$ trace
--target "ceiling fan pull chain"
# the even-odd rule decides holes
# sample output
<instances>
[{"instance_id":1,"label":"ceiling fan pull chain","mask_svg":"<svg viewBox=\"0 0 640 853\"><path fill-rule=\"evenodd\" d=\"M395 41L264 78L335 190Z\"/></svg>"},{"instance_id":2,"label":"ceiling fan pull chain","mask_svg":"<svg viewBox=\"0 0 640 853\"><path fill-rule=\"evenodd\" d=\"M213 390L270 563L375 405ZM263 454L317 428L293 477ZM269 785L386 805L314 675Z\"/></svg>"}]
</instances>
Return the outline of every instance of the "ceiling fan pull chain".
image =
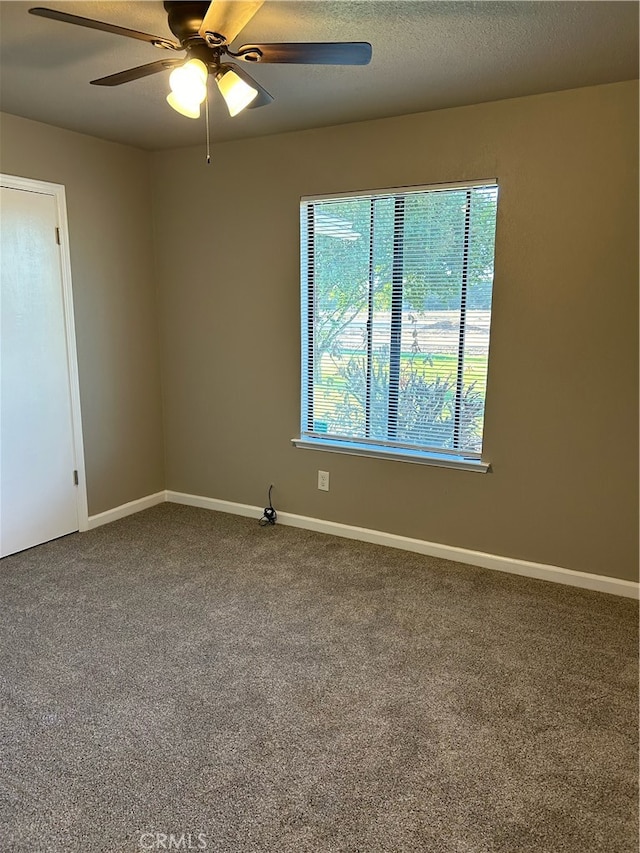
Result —
<instances>
[{"instance_id":1,"label":"ceiling fan pull chain","mask_svg":"<svg viewBox=\"0 0 640 853\"><path fill-rule=\"evenodd\" d=\"M207 84L207 92L205 100L205 111L206 133L206 158L207 164L211 164L210 149L210 130L209 107L209 88Z\"/></svg>"}]
</instances>

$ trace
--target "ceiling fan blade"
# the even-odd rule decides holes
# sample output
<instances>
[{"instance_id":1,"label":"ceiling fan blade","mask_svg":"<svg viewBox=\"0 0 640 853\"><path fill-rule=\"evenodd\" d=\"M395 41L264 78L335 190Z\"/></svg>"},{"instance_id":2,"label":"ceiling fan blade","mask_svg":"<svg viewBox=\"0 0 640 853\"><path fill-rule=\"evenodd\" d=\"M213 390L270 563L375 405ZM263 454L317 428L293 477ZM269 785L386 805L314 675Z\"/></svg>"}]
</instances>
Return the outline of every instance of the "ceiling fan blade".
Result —
<instances>
[{"instance_id":1,"label":"ceiling fan blade","mask_svg":"<svg viewBox=\"0 0 640 853\"><path fill-rule=\"evenodd\" d=\"M365 65L370 62L372 54L372 46L366 42L345 42L343 43L279 43L243 45L235 56L248 62L345 65Z\"/></svg>"},{"instance_id":2,"label":"ceiling fan blade","mask_svg":"<svg viewBox=\"0 0 640 853\"><path fill-rule=\"evenodd\" d=\"M263 4L264 0L212 0L203 19L199 31L199 35L206 40L210 47L222 44L230 44L256 13ZM212 33L213 37L207 37L207 33Z\"/></svg>"},{"instance_id":3,"label":"ceiling fan blade","mask_svg":"<svg viewBox=\"0 0 640 853\"><path fill-rule=\"evenodd\" d=\"M126 28L111 24L42 7L29 8L29 13L41 17L77 25L137 39L151 43L155 46L173 50L182 50L180 45L168 39L139 31Z\"/></svg>"},{"instance_id":4,"label":"ceiling fan blade","mask_svg":"<svg viewBox=\"0 0 640 853\"><path fill-rule=\"evenodd\" d=\"M248 108L254 108L264 106L270 104L274 99L272 95L265 89L250 75L240 66L234 63L228 63L227 65L232 68L235 73L246 83L258 91L258 95L252 102L248 104Z\"/></svg>"},{"instance_id":5,"label":"ceiling fan blade","mask_svg":"<svg viewBox=\"0 0 640 853\"><path fill-rule=\"evenodd\" d=\"M165 59L133 68L114 74L105 77L90 81L92 85L107 86L115 86L151 75L166 70L171 69L184 64L184 59Z\"/></svg>"}]
</instances>

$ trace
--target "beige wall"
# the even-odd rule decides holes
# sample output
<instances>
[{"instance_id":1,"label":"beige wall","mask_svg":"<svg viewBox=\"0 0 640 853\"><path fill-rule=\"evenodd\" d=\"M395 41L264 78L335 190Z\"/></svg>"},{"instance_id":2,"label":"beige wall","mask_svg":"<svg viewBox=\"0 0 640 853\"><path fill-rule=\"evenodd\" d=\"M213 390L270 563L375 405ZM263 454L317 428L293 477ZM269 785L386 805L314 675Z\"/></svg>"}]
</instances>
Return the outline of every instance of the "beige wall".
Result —
<instances>
[{"instance_id":1,"label":"beige wall","mask_svg":"<svg viewBox=\"0 0 640 853\"><path fill-rule=\"evenodd\" d=\"M141 151L5 114L0 121L0 172L62 184L66 187L88 496L91 515L160 490L164 485L162 421L158 356L158 337L150 205L149 154Z\"/></svg>"},{"instance_id":2,"label":"beige wall","mask_svg":"<svg viewBox=\"0 0 640 853\"><path fill-rule=\"evenodd\" d=\"M281 510L568 568L629 579L637 571L638 455L637 84L624 83L219 145L207 167L201 147L152 154L157 268L161 292L167 488L262 506L270 481L275 484L274 501ZM485 434L486 457L494 469L489 475L296 449L289 443L299 429L299 258L298 207L300 195L494 177L500 182L494 310ZM331 492L322 494L315 486L318 468L331 472Z\"/></svg>"},{"instance_id":3,"label":"beige wall","mask_svg":"<svg viewBox=\"0 0 640 853\"><path fill-rule=\"evenodd\" d=\"M637 572L638 456L637 84L626 83L219 145L208 167L201 147L150 154L4 114L0 123L1 171L66 185L90 512L94 514L166 488L260 506L272 481L278 509L492 553L629 579ZM298 206L300 195L424 183L498 177L501 186L485 447L494 470L488 475L294 449L290 442L299 429L299 261ZM165 479L155 283L160 286L166 473ZM331 492L317 492L317 469L331 472ZM155 249L151 231L151 212L155 219Z\"/></svg>"}]
</instances>

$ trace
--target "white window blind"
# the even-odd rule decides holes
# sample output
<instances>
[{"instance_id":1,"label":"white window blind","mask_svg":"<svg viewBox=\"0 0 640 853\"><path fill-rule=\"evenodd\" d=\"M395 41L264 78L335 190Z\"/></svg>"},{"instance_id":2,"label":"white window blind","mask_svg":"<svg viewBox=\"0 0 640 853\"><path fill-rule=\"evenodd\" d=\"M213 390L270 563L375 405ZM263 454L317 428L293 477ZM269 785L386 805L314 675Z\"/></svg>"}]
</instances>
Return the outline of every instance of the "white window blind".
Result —
<instances>
[{"instance_id":1,"label":"white window blind","mask_svg":"<svg viewBox=\"0 0 640 853\"><path fill-rule=\"evenodd\" d=\"M498 187L495 182L426 187L301 201L302 304L302 437L375 448L407 450L480 459L481 454L487 374Z\"/></svg>"}]
</instances>

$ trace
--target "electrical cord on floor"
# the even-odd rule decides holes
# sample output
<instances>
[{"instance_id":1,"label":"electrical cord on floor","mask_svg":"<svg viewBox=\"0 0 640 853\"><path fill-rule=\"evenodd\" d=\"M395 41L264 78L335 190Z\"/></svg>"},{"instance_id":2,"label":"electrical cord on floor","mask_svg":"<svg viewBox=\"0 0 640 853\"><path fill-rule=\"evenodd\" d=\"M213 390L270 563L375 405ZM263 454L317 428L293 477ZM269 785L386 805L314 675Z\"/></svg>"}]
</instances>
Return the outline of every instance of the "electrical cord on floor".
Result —
<instances>
[{"instance_id":1,"label":"electrical cord on floor","mask_svg":"<svg viewBox=\"0 0 640 853\"><path fill-rule=\"evenodd\" d=\"M264 509L263 515L259 522L261 526L275 525L277 518L277 513L272 504L271 498L271 494L273 487L272 483L269 488L268 497L269 506Z\"/></svg>"}]
</instances>

